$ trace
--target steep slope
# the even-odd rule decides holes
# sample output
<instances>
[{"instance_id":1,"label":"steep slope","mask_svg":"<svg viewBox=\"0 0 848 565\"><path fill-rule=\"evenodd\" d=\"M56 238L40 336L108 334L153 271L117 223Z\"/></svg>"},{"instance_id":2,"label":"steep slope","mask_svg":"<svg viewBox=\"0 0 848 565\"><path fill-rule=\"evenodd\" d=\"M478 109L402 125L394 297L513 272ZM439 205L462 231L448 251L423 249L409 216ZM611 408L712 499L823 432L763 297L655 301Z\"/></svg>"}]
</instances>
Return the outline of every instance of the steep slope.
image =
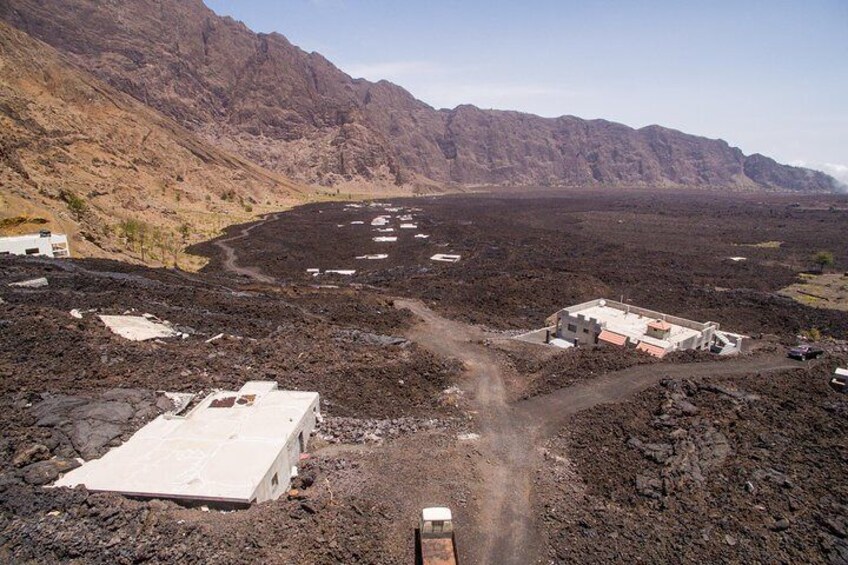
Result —
<instances>
[{"instance_id":1,"label":"steep slope","mask_svg":"<svg viewBox=\"0 0 848 565\"><path fill-rule=\"evenodd\" d=\"M173 118L214 143L289 176L327 185L349 183L434 185L463 184L580 186L615 185L761 187L817 191L834 190L835 182L827 175L748 157L722 140L710 140L655 126L639 130L600 120L588 121L573 117L550 119L514 112L486 111L467 105L451 110L435 110L396 85L384 81L373 83L347 76L320 55L302 51L278 34L255 34L242 24L216 15L199 0L6 0L0 7L0 18L72 55L75 61L106 81Z\"/></svg>"},{"instance_id":2,"label":"steep slope","mask_svg":"<svg viewBox=\"0 0 848 565\"><path fill-rule=\"evenodd\" d=\"M209 235L225 225L252 217L257 212L296 202L301 189L284 178L198 140L195 135L164 116L71 65L52 48L0 22L0 222L3 233L32 231L43 228L72 233L74 253L88 255L159 256L159 261L174 261L174 247Z\"/></svg>"}]
</instances>

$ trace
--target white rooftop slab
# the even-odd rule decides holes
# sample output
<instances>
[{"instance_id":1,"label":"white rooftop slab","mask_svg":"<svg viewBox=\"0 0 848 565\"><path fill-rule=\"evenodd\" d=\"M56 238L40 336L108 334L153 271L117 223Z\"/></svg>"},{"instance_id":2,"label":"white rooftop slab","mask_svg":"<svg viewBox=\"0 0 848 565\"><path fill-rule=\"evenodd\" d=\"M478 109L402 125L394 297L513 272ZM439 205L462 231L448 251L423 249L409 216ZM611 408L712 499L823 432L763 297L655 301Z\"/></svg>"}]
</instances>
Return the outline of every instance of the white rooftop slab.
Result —
<instances>
[{"instance_id":1,"label":"white rooftop slab","mask_svg":"<svg viewBox=\"0 0 848 565\"><path fill-rule=\"evenodd\" d=\"M672 345L701 334L697 330L670 323L671 329L667 339L663 340L646 335L648 330L648 324L656 321L656 318L642 316L636 313L623 310L607 305L598 304L581 310L569 310L572 315L580 315L597 320L609 331L626 336L634 341L645 342L665 349Z\"/></svg>"},{"instance_id":2,"label":"white rooftop slab","mask_svg":"<svg viewBox=\"0 0 848 565\"><path fill-rule=\"evenodd\" d=\"M419 227L415 224L409 223L404 223L399 225L400 229L416 229Z\"/></svg>"},{"instance_id":3,"label":"white rooftop slab","mask_svg":"<svg viewBox=\"0 0 848 565\"><path fill-rule=\"evenodd\" d=\"M835 374L839 376L848 377L848 369L838 368L835 370Z\"/></svg>"},{"instance_id":4,"label":"white rooftop slab","mask_svg":"<svg viewBox=\"0 0 848 565\"><path fill-rule=\"evenodd\" d=\"M388 254L366 254L368 255L357 256L356 259L361 260L382 260L388 258Z\"/></svg>"},{"instance_id":5,"label":"white rooftop slab","mask_svg":"<svg viewBox=\"0 0 848 565\"><path fill-rule=\"evenodd\" d=\"M118 316L100 315L99 317L112 332L131 341L143 341L153 339L175 337L181 334L170 327L161 323L155 322L142 316Z\"/></svg>"},{"instance_id":6,"label":"white rooftop slab","mask_svg":"<svg viewBox=\"0 0 848 565\"><path fill-rule=\"evenodd\" d=\"M345 276L352 276L356 274L356 270L336 269L334 270L327 270L326 269L325 274L335 274Z\"/></svg>"},{"instance_id":7,"label":"white rooftop slab","mask_svg":"<svg viewBox=\"0 0 848 565\"><path fill-rule=\"evenodd\" d=\"M279 391L275 382L256 381L247 383L237 392L218 391L209 395L185 416L161 415L141 429L124 444L64 475L54 486L72 487L84 484L89 490L116 492L133 496L247 504L276 498L288 488L292 465L296 465L302 445L298 434L310 432L318 415L319 394L312 392Z\"/></svg>"},{"instance_id":8,"label":"white rooftop slab","mask_svg":"<svg viewBox=\"0 0 848 565\"><path fill-rule=\"evenodd\" d=\"M373 238L373 241L378 242L396 242L398 238L396 237L398 236L379 236Z\"/></svg>"},{"instance_id":9,"label":"white rooftop slab","mask_svg":"<svg viewBox=\"0 0 848 565\"><path fill-rule=\"evenodd\" d=\"M441 262L448 262L453 263L457 262L461 260L461 255L445 254L434 254L430 259L434 261Z\"/></svg>"},{"instance_id":10,"label":"white rooftop slab","mask_svg":"<svg viewBox=\"0 0 848 565\"><path fill-rule=\"evenodd\" d=\"M44 287L49 286L49 280L45 277L41 277L39 278L31 279L23 281L8 284L9 287L30 288L40 288Z\"/></svg>"},{"instance_id":11,"label":"white rooftop slab","mask_svg":"<svg viewBox=\"0 0 848 565\"><path fill-rule=\"evenodd\" d=\"M427 239L431 236L424 234L416 234L414 237L417 239Z\"/></svg>"}]
</instances>

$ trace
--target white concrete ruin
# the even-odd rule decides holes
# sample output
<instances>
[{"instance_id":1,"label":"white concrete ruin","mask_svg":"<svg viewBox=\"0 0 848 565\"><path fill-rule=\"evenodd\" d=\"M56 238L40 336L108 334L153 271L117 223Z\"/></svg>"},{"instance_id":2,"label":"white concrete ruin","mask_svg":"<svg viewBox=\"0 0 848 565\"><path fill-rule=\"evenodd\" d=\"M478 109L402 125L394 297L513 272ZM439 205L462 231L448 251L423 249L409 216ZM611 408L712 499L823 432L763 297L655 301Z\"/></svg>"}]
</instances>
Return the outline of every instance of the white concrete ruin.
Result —
<instances>
[{"instance_id":1,"label":"white concrete ruin","mask_svg":"<svg viewBox=\"0 0 848 565\"><path fill-rule=\"evenodd\" d=\"M114 333L126 339L133 341L144 341L152 339L177 337L181 334L172 328L162 323L156 322L143 316L121 316L99 315L100 320Z\"/></svg>"},{"instance_id":2,"label":"white concrete ruin","mask_svg":"<svg viewBox=\"0 0 848 565\"><path fill-rule=\"evenodd\" d=\"M35 234L5 237L0 238L0 255L41 256L52 258L67 258L71 257L67 235L53 234L49 231L45 230Z\"/></svg>"},{"instance_id":3,"label":"white concrete ruin","mask_svg":"<svg viewBox=\"0 0 848 565\"><path fill-rule=\"evenodd\" d=\"M371 225L376 227L383 226L387 225L389 223L391 216L378 216L371 221Z\"/></svg>"},{"instance_id":4,"label":"white concrete ruin","mask_svg":"<svg viewBox=\"0 0 848 565\"><path fill-rule=\"evenodd\" d=\"M388 254L369 254L367 255L357 256L356 259L361 260L383 260L388 258Z\"/></svg>"},{"instance_id":5,"label":"white concrete ruin","mask_svg":"<svg viewBox=\"0 0 848 565\"><path fill-rule=\"evenodd\" d=\"M124 444L111 450L100 459L90 461L64 475L54 486L71 487L83 485L90 491L113 492L135 497L173 499L193 503L215 503L225 505L246 505L275 499L287 491L309 437L320 418L318 393L277 390L277 382L254 381L246 383L238 392L215 391L184 415L171 413L160 416L139 430Z\"/></svg>"},{"instance_id":6,"label":"white concrete ruin","mask_svg":"<svg viewBox=\"0 0 848 565\"><path fill-rule=\"evenodd\" d=\"M381 236L379 237L374 237L373 240L375 242L396 242L398 238L395 236Z\"/></svg>"},{"instance_id":7,"label":"white concrete ruin","mask_svg":"<svg viewBox=\"0 0 848 565\"><path fill-rule=\"evenodd\" d=\"M416 234L414 237L417 239L427 239L431 236L424 234Z\"/></svg>"},{"instance_id":8,"label":"white concrete ruin","mask_svg":"<svg viewBox=\"0 0 848 565\"><path fill-rule=\"evenodd\" d=\"M356 270L336 269L332 270L326 270L324 274L335 274L343 276L352 276L356 274Z\"/></svg>"},{"instance_id":9,"label":"white concrete ruin","mask_svg":"<svg viewBox=\"0 0 848 565\"><path fill-rule=\"evenodd\" d=\"M434 261L440 262L444 262L455 263L461 260L461 256L452 254L434 254L430 259Z\"/></svg>"},{"instance_id":10,"label":"white concrete ruin","mask_svg":"<svg viewBox=\"0 0 848 565\"><path fill-rule=\"evenodd\" d=\"M49 286L49 280L45 277L41 277L37 278L8 284L9 287L26 288L41 288Z\"/></svg>"},{"instance_id":11,"label":"white concrete ruin","mask_svg":"<svg viewBox=\"0 0 848 565\"><path fill-rule=\"evenodd\" d=\"M415 224L408 223L404 223L399 225L400 229L418 229L418 226Z\"/></svg>"}]
</instances>

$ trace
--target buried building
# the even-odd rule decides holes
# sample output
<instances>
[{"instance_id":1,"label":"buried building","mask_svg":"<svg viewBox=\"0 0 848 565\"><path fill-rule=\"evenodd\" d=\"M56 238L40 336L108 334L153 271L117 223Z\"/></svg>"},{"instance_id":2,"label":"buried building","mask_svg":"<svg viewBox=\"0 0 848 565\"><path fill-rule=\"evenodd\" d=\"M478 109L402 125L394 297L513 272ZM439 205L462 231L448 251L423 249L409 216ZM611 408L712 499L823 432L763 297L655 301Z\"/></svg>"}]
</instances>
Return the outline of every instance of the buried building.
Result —
<instances>
[{"instance_id":1,"label":"buried building","mask_svg":"<svg viewBox=\"0 0 848 565\"><path fill-rule=\"evenodd\" d=\"M67 235L54 234L47 230L43 230L38 233L18 236L0 237L0 255L42 256L52 258L67 258L71 257Z\"/></svg>"},{"instance_id":2,"label":"buried building","mask_svg":"<svg viewBox=\"0 0 848 565\"><path fill-rule=\"evenodd\" d=\"M720 331L718 322L698 322L606 299L598 299L561 310L556 314L556 337L577 345L603 345L630 346L657 357L662 357L673 351L698 350L709 350L723 355L741 352L744 336Z\"/></svg>"},{"instance_id":3,"label":"buried building","mask_svg":"<svg viewBox=\"0 0 848 565\"><path fill-rule=\"evenodd\" d=\"M217 391L209 395L185 414L169 413L160 416L142 428L124 444L64 475L54 486L85 486L88 490L114 492L129 496L172 499L190 503L206 503L237 506L276 499L287 490L310 435L320 417L318 393L277 390L276 382L255 381L246 383L238 392Z\"/></svg>"}]
</instances>

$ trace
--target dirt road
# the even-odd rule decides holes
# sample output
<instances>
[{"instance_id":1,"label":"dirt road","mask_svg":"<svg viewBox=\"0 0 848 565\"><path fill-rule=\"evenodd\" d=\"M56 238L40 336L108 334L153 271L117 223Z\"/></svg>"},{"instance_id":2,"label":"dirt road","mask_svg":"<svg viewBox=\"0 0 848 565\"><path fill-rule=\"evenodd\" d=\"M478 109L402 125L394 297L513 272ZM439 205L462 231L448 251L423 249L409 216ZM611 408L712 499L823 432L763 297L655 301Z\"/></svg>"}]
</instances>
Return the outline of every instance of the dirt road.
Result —
<instances>
[{"instance_id":1,"label":"dirt road","mask_svg":"<svg viewBox=\"0 0 848 565\"><path fill-rule=\"evenodd\" d=\"M515 409L508 405L500 366L492 353L479 342L486 336L475 327L443 318L417 300L395 299L396 307L410 309L421 321L409 331L407 337L435 353L456 358L464 362L468 380L472 388L481 435L476 463L483 479L476 497L480 502L480 511L470 529L476 532L480 543L479 548L461 548L465 552L476 557L473 562L482 563L524 564L537 563L539 546L531 502L532 474L536 431Z\"/></svg>"},{"instance_id":2,"label":"dirt road","mask_svg":"<svg viewBox=\"0 0 848 565\"><path fill-rule=\"evenodd\" d=\"M698 363L637 366L600 377L590 382L577 385L512 405L506 401L502 370L493 352L481 344L487 335L478 328L441 317L418 300L395 299L396 307L409 308L420 322L408 332L407 337L433 352L464 361L469 381L475 396L475 406L481 429L480 456L477 462L483 478L477 494L481 510L472 527L479 539L480 548L462 548L480 563L526 564L540 562L538 530L532 504L532 471L537 468L543 442L558 430L571 415L600 404L622 401L669 377L694 379L720 374L762 373L796 368L803 369L804 365L778 355Z\"/></svg>"},{"instance_id":3,"label":"dirt road","mask_svg":"<svg viewBox=\"0 0 848 565\"><path fill-rule=\"evenodd\" d=\"M761 357L747 357L709 362L659 365L640 365L608 374L588 382L561 389L550 394L525 400L516 405L517 412L527 421L541 427L549 434L554 434L571 415L598 405L622 401L658 383L666 378L682 378L695 379L716 375L727 375L770 372L791 369L802 369L806 366L781 354Z\"/></svg>"},{"instance_id":4,"label":"dirt road","mask_svg":"<svg viewBox=\"0 0 848 565\"><path fill-rule=\"evenodd\" d=\"M248 225L239 231L237 234L224 239L215 240L214 244L221 249L224 255L223 260L223 266L226 270L242 276L245 276L261 283L270 284L274 283L275 279L262 273L260 269L253 267L244 267L239 265L236 250L229 244L233 241L243 239L249 236L252 230L268 222L273 221L278 219L282 212L278 212L267 216L257 222Z\"/></svg>"}]
</instances>

